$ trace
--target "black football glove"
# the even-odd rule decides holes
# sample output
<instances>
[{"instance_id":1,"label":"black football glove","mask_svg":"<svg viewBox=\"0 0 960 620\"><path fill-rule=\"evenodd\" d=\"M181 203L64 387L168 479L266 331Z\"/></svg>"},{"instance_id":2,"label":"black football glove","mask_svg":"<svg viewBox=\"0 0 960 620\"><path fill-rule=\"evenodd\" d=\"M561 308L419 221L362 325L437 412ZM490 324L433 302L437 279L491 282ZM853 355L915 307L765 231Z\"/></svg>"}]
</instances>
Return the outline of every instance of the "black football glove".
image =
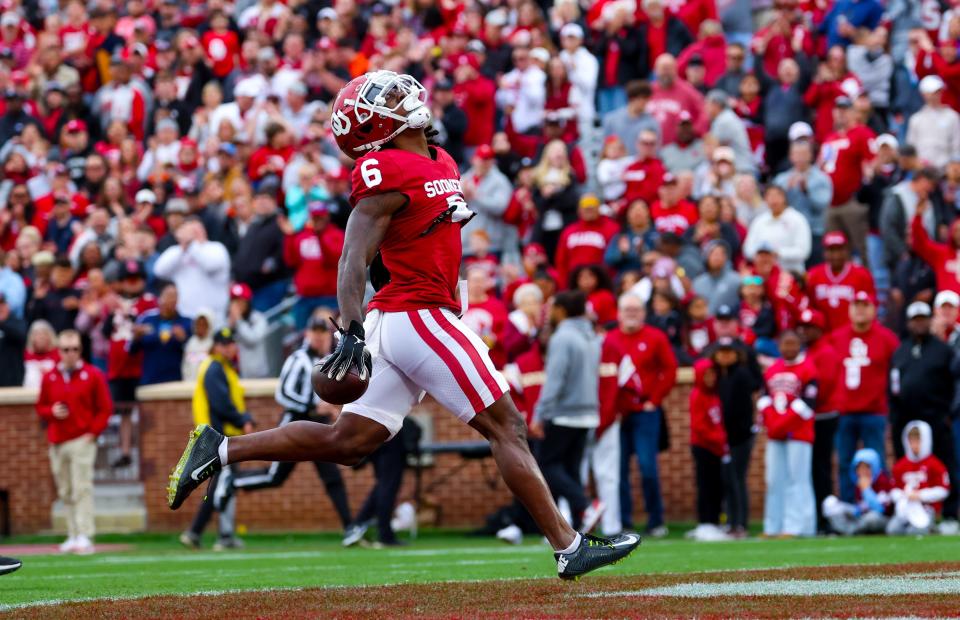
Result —
<instances>
[{"instance_id":1,"label":"black football glove","mask_svg":"<svg viewBox=\"0 0 960 620\"><path fill-rule=\"evenodd\" d=\"M365 345L365 333L362 324L352 320L346 332L331 319L336 329L339 333L339 339L334 351L321 366L321 372L326 373L327 377L338 381L342 380L352 366L356 367L361 380L367 380L372 373L372 357Z\"/></svg>"}]
</instances>

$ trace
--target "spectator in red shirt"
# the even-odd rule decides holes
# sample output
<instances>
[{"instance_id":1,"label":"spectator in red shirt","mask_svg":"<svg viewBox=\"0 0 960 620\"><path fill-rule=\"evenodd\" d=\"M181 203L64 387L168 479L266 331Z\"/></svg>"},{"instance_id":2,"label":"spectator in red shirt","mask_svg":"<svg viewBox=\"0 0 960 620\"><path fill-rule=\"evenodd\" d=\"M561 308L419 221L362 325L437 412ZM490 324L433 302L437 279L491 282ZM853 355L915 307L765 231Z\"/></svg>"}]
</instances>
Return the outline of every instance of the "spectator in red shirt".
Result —
<instances>
[{"instance_id":1,"label":"spectator in red shirt","mask_svg":"<svg viewBox=\"0 0 960 620\"><path fill-rule=\"evenodd\" d=\"M869 231L868 207L857 201L856 194L863 182L865 169L876 153L874 132L859 121L851 100L845 96L836 98L834 114L834 132L827 136L822 145L819 158L820 167L830 176L834 190L831 205L826 217L826 231L840 230L844 232L863 263L867 264L866 238Z\"/></svg>"},{"instance_id":2,"label":"spectator in red shirt","mask_svg":"<svg viewBox=\"0 0 960 620\"><path fill-rule=\"evenodd\" d=\"M82 361L80 334L73 330L65 330L59 335L60 363L43 377L36 406L37 413L47 426L47 437L50 444L51 469L55 479L59 498L66 509L68 538L60 547L61 551L82 554L93 554L94 518L93 491L94 465L97 449L97 438L106 427L112 410L112 404L104 375L97 369Z\"/></svg>"},{"instance_id":3,"label":"spectator in red shirt","mask_svg":"<svg viewBox=\"0 0 960 620\"><path fill-rule=\"evenodd\" d=\"M704 83L707 88L713 88L725 72L727 63L726 55L727 47L721 24L713 19L708 19L699 26L698 40L680 53L677 59L679 73L687 80L686 70L693 56L698 56L702 61L705 70Z\"/></svg>"},{"instance_id":4,"label":"spectator in red shirt","mask_svg":"<svg viewBox=\"0 0 960 620\"><path fill-rule=\"evenodd\" d=\"M697 506L698 524L693 537L698 540L713 540L726 538L726 534L719 529L723 495L723 470L729 466L729 447L723 420L721 404L717 391L717 374L711 359L700 359L694 365L694 386L691 390L689 398L690 430L690 443L694 464L697 489Z\"/></svg>"},{"instance_id":5,"label":"spectator in red shirt","mask_svg":"<svg viewBox=\"0 0 960 620\"><path fill-rule=\"evenodd\" d=\"M683 197L677 178L672 173L666 173L662 178L662 184L658 191L659 198L651 205L650 212L654 227L659 234L672 233L679 236L683 236L689 228L697 223L699 216L698 207Z\"/></svg>"},{"instance_id":6,"label":"spectator in red shirt","mask_svg":"<svg viewBox=\"0 0 960 620\"><path fill-rule=\"evenodd\" d=\"M338 307L336 295L338 263L343 250L344 232L330 222L329 203L317 201L308 205L309 220L299 233L295 233L287 220L283 219L280 224L286 228L283 252L285 262L294 272L294 284L299 297L293 310L297 329L303 329L315 309L322 306L334 309Z\"/></svg>"},{"instance_id":7,"label":"spectator in red shirt","mask_svg":"<svg viewBox=\"0 0 960 620\"><path fill-rule=\"evenodd\" d=\"M211 65L211 69L215 77L222 79L229 75L239 63L240 45L237 34L229 29L229 18L222 10L213 10L209 15L210 30L203 34L201 41L202 46Z\"/></svg>"},{"instance_id":8,"label":"spectator in red shirt","mask_svg":"<svg viewBox=\"0 0 960 620\"><path fill-rule=\"evenodd\" d=\"M838 422L835 399L837 384L842 373L839 359L828 338L823 337L826 323L824 316L816 310L806 309L800 315L797 329L804 343L806 357L819 372L817 395L814 411L814 439L812 461L812 473L818 523L818 531L827 531L827 522L822 512L823 500L833 493L834 486L833 475L833 462L834 440Z\"/></svg>"},{"instance_id":9,"label":"spectator in red shirt","mask_svg":"<svg viewBox=\"0 0 960 620\"><path fill-rule=\"evenodd\" d=\"M924 225L924 216L929 206L929 201L925 200L918 203L916 207L916 212L911 222L911 237L913 251L928 264L935 271L937 290L948 290L960 293L960 261L957 256L960 252L960 219L956 219L951 225L946 243L939 243L931 239Z\"/></svg>"},{"instance_id":10,"label":"spectator in red shirt","mask_svg":"<svg viewBox=\"0 0 960 620\"><path fill-rule=\"evenodd\" d=\"M657 134L651 130L642 130L638 136L637 143L637 156L634 162L629 165L624 172L623 179L626 183L625 202L629 203L640 198L650 205L657 197L657 193L666 170L662 163L656 156L658 141Z\"/></svg>"},{"instance_id":11,"label":"spectator in red shirt","mask_svg":"<svg viewBox=\"0 0 960 620\"><path fill-rule=\"evenodd\" d=\"M473 150L479 146L491 143L495 130L495 102L496 84L479 72L479 62L473 54L463 54L458 59L458 64L453 71L454 83L453 91L456 103L468 117L468 123L463 138L466 159L470 159Z\"/></svg>"},{"instance_id":12,"label":"spectator in red shirt","mask_svg":"<svg viewBox=\"0 0 960 620\"><path fill-rule=\"evenodd\" d=\"M497 368L503 368L507 360L504 338L508 318L506 306L498 299L490 295L489 291L493 288L493 282L490 278L486 269L478 266L470 268L467 274L468 302L467 309L462 318L463 322L480 337L490 349L490 356L491 360Z\"/></svg>"},{"instance_id":13,"label":"spectator in red shirt","mask_svg":"<svg viewBox=\"0 0 960 620\"><path fill-rule=\"evenodd\" d=\"M578 220L564 228L560 236L555 259L555 264L561 284L566 284L573 269L579 266L603 263L603 259L606 248L610 241L619 231L619 226L614 220L600 214L600 201L594 194L585 194L579 201Z\"/></svg>"},{"instance_id":14,"label":"spectator in red shirt","mask_svg":"<svg viewBox=\"0 0 960 620\"><path fill-rule=\"evenodd\" d=\"M657 79L653 86L653 93L646 111L660 123L662 134L662 144L666 145L674 142L676 138L676 130L681 112L686 111L694 121L694 126L701 135L706 132L707 120L703 113L704 105L704 96L691 85L678 76L676 59L671 54L663 54L655 61L654 70Z\"/></svg>"},{"instance_id":15,"label":"spectator in red shirt","mask_svg":"<svg viewBox=\"0 0 960 620\"><path fill-rule=\"evenodd\" d=\"M892 357L899 345L897 337L888 329L876 321L876 302L874 297L866 291L857 291L850 306L850 323L831 334L830 340L843 366L841 380L836 391L836 401L840 416L838 427L837 448L840 473L848 471L859 441L880 453L885 453L885 436L888 407L887 386ZM853 480L840 475L841 500L850 502L854 500Z\"/></svg>"},{"instance_id":16,"label":"spectator in red shirt","mask_svg":"<svg viewBox=\"0 0 960 620\"><path fill-rule=\"evenodd\" d=\"M808 273L806 287L811 307L821 313L825 320L825 329L828 333L849 323L849 306L856 291L865 291L872 295L876 295L873 278L867 269L850 261L849 245L846 237L840 230L825 234L823 241L826 262L812 268Z\"/></svg>"},{"instance_id":17,"label":"spectator in red shirt","mask_svg":"<svg viewBox=\"0 0 960 620\"><path fill-rule=\"evenodd\" d=\"M646 312L643 301L631 292L621 296L618 306L619 330L610 333L619 333L622 358L618 383L622 382L617 401L619 410L623 416L621 431L621 467L620 490L621 512L623 527L630 530L633 525L633 503L629 476L631 455L636 454L640 467L645 508L648 515L647 532L654 537L663 537L667 532L663 518L663 510L657 461L660 443L661 426L664 422L662 406L664 399L675 383L677 362L667 337L660 330L645 324Z\"/></svg>"}]
</instances>

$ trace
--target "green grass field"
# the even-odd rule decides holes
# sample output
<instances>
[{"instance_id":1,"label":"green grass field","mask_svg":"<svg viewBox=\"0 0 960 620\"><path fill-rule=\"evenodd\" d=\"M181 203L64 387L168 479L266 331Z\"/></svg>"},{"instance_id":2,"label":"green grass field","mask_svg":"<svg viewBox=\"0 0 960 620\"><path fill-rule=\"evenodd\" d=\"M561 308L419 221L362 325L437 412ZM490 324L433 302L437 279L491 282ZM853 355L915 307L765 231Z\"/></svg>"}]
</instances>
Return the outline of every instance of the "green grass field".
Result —
<instances>
[{"instance_id":1,"label":"green grass field","mask_svg":"<svg viewBox=\"0 0 960 620\"><path fill-rule=\"evenodd\" d=\"M220 553L184 550L171 535L103 536L97 542L133 544L133 550L84 557L52 555L25 556L22 570L0 579L0 612L41 603L117 598L124 599L163 594L182 596L194 593L419 583L545 578L556 581L555 565L548 548L532 536L521 546L508 546L495 540L442 531L424 533L408 547L381 550L366 548L341 549L339 539L329 534L249 535L246 550ZM627 562L597 574L625 576L788 567L957 561L960 557L960 537L819 539L778 541L751 540L716 543L694 543L680 538L681 527L674 527L676 534L665 540L648 540ZM24 538L10 541L18 544L47 542L54 539Z\"/></svg>"}]
</instances>

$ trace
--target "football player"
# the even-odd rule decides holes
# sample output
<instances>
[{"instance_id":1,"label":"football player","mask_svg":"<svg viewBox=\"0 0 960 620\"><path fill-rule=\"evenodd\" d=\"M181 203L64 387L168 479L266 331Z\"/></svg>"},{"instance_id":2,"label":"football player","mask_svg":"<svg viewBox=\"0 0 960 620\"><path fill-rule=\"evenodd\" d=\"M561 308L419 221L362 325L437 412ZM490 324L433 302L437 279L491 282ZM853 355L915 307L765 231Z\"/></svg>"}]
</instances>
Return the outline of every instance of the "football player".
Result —
<instances>
[{"instance_id":1,"label":"football player","mask_svg":"<svg viewBox=\"0 0 960 620\"><path fill-rule=\"evenodd\" d=\"M228 439L205 425L194 430L168 485L168 504L175 510L196 487L228 464L252 460L285 461L325 461L352 466L399 432L404 418L426 392L486 438L506 483L523 503L553 547L560 577L568 580L624 558L640 544L640 537L630 532L606 539L575 532L560 515L526 442L524 421L513 404L505 379L490 361L487 345L458 319L463 310L456 297L462 253L460 229L472 216L463 196L457 164L445 151L428 143L431 114L426 91L414 77L378 70L351 80L340 92L332 108L331 127L341 151L357 160L352 174L352 204L338 276L338 300L344 328L335 350L321 368L330 379L341 380L352 368L371 383L361 398L344 406L342 414L332 426L296 421L276 429ZM362 306L368 266L377 292L368 306L365 321Z\"/></svg>"}]
</instances>

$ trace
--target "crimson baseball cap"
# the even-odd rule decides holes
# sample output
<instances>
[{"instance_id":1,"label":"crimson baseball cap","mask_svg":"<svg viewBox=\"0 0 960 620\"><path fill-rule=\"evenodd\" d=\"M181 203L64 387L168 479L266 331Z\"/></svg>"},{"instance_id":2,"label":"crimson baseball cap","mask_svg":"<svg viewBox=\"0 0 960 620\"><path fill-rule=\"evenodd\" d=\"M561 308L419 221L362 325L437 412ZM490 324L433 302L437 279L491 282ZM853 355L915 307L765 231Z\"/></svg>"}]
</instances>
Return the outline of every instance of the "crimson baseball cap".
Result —
<instances>
[{"instance_id":1,"label":"crimson baseball cap","mask_svg":"<svg viewBox=\"0 0 960 620\"><path fill-rule=\"evenodd\" d=\"M87 124L83 120L75 119L68 122L65 126L65 131L68 133L76 133L83 132L87 131Z\"/></svg>"},{"instance_id":2,"label":"crimson baseball cap","mask_svg":"<svg viewBox=\"0 0 960 620\"><path fill-rule=\"evenodd\" d=\"M826 234L823 239L823 243L824 247L833 247L846 246L848 242L846 235L841 231L834 231Z\"/></svg>"},{"instance_id":3,"label":"crimson baseball cap","mask_svg":"<svg viewBox=\"0 0 960 620\"><path fill-rule=\"evenodd\" d=\"M250 287L246 283L237 282L232 285L230 289L230 298L234 299L238 298L247 300L251 300L253 295Z\"/></svg>"},{"instance_id":4,"label":"crimson baseball cap","mask_svg":"<svg viewBox=\"0 0 960 620\"><path fill-rule=\"evenodd\" d=\"M487 144L478 146L474 153L475 157L476 157L482 160L490 160L495 158L495 154L491 146Z\"/></svg>"},{"instance_id":5,"label":"crimson baseball cap","mask_svg":"<svg viewBox=\"0 0 960 620\"><path fill-rule=\"evenodd\" d=\"M855 293L853 301L855 303L868 303L872 305L876 305L876 301L875 296L868 292L864 290L860 290Z\"/></svg>"},{"instance_id":6,"label":"crimson baseball cap","mask_svg":"<svg viewBox=\"0 0 960 620\"><path fill-rule=\"evenodd\" d=\"M824 329L825 327L825 318L823 314L816 310L808 308L802 311L799 318L799 325L808 325Z\"/></svg>"}]
</instances>

